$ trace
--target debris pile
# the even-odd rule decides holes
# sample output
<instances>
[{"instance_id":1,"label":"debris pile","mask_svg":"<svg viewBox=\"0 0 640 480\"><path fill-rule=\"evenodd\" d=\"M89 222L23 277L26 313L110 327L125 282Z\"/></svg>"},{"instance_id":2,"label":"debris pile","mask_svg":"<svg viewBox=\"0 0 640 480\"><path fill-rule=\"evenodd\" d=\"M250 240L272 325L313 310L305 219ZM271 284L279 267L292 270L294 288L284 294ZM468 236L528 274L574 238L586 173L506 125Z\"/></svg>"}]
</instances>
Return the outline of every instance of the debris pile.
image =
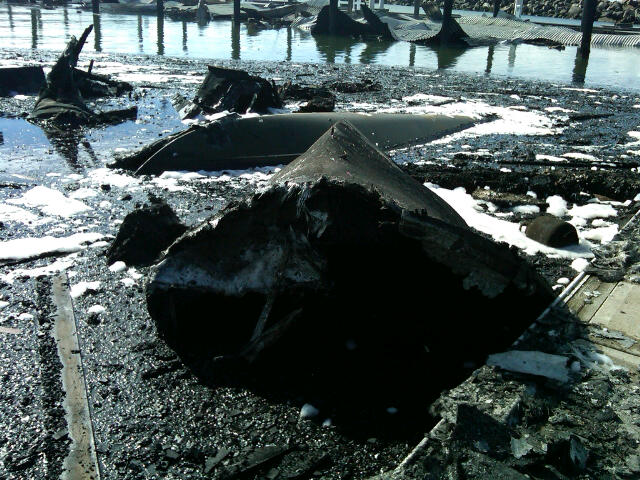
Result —
<instances>
[{"instance_id":1,"label":"debris pile","mask_svg":"<svg viewBox=\"0 0 640 480\"><path fill-rule=\"evenodd\" d=\"M274 83L259 77L250 75L245 71L213 66L209 66L207 75L200 86L194 99L190 102L182 97L177 97L174 102L182 118L194 118L201 114L211 114L226 111L243 114L248 112L267 113L270 108L282 108L282 103Z\"/></svg>"}]
</instances>

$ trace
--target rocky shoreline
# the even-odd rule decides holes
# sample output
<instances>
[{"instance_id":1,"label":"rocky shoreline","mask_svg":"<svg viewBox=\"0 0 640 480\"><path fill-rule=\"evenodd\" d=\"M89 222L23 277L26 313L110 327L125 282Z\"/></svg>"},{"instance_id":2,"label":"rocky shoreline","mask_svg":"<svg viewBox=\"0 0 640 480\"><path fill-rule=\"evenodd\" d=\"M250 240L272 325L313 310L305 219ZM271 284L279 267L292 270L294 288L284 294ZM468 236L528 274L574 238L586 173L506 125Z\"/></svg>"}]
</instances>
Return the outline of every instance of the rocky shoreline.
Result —
<instances>
[{"instance_id":1,"label":"rocky shoreline","mask_svg":"<svg viewBox=\"0 0 640 480\"><path fill-rule=\"evenodd\" d=\"M537 1L525 1L523 7L523 14L529 15L573 19L580 19L582 15L582 3L574 0L562 0L558 1L544 0ZM611 1L603 0L598 3L596 11L596 20L606 22L632 24L640 23L640 3L635 0ZM462 2L454 2L454 8L462 10L493 12L493 2L485 0L466 0ZM510 0L501 0L501 10L509 13L513 13L514 2ZM413 5L413 0L397 0L393 3L407 5Z\"/></svg>"}]
</instances>

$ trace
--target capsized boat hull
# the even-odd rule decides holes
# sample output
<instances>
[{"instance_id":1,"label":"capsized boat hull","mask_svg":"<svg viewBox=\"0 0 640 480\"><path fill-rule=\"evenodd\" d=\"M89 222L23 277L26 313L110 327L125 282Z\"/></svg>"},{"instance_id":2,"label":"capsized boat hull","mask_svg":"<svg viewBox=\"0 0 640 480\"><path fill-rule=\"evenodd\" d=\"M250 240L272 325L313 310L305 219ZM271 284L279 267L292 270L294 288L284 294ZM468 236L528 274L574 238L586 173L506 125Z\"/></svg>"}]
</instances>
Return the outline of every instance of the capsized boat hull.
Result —
<instances>
[{"instance_id":1,"label":"capsized boat hull","mask_svg":"<svg viewBox=\"0 0 640 480\"><path fill-rule=\"evenodd\" d=\"M194 126L167 139L157 148L150 147L151 154L136 165L127 164L129 168L137 169L137 174L157 174L167 170L208 171L240 169L287 164L302 154L333 125L340 121L348 121L364 134L366 138L383 151L423 143L471 127L477 120L466 116L394 114L368 114L344 112L322 113L279 114L258 117L225 119L205 126Z\"/></svg>"}]
</instances>

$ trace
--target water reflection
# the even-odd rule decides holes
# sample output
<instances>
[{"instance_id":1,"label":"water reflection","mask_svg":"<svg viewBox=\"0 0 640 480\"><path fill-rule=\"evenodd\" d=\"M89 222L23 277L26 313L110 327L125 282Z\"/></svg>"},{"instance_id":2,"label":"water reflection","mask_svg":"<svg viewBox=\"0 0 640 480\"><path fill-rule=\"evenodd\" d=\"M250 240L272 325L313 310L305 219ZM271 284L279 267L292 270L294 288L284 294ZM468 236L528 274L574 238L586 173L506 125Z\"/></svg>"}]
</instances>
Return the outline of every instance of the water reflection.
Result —
<instances>
[{"instance_id":1,"label":"water reflection","mask_svg":"<svg viewBox=\"0 0 640 480\"><path fill-rule=\"evenodd\" d=\"M144 53L143 31L142 16L138 14L137 21L137 27L138 37L139 51L140 53Z\"/></svg>"},{"instance_id":2,"label":"water reflection","mask_svg":"<svg viewBox=\"0 0 640 480\"><path fill-rule=\"evenodd\" d=\"M90 165L94 167L102 165L90 143L85 139L85 133L81 130L70 130L62 132L57 129L42 128L43 132L58 155L64 159L70 169L77 172L83 171L86 167L80 160L80 146L82 146L88 155Z\"/></svg>"},{"instance_id":3,"label":"water reflection","mask_svg":"<svg viewBox=\"0 0 640 480\"><path fill-rule=\"evenodd\" d=\"M573 83L580 84L585 84L586 73L588 65L588 55L585 59L579 49L576 52L576 54L572 78Z\"/></svg>"},{"instance_id":4,"label":"water reflection","mask_svg":"<svg viewBox=\"0 0 640 480\"><path fill-rule=\"evenodd\" d=\"M157 54L161 56L164 55L165 48L164 45L164 16L165 15L161 14L157 16Z\"/></svg>"},{"instance_id":5,"label":"water reflection","mask_svg":"<svg viewBox=\"0 0 640 480\"><path fill-rule=\"evenodd\" d=\"M365 46L360 55L360 63L364 64L368 64L375 63L376 59L381 55L385 53L395 42L389 41L382 41L374 41L366 43Z\"/></svg>"},{"instance_id":6,"label":"water reflection","mask_svg":"<svg viewBox=\"0 0 640 480\"><path fill-rule=\"evenodd\" d=\"M435 51L437 59L437 69L447 69L455 67L457 63L459 57L465 53L467 49L459 47L451 46L431 46L427 47Z\"/></svg>"},{"instance_id":7,"label":"water reflection","mask_svg":"<svg viewBox=\"0 0 640 480\"><path fill-rule=\"evenodd\" d=\"M336 63L336 59L340 56L344 59L345 63L350 63L351 59L351 51L354 46L363 44L360 40L355 39L351 37L334 37L327 35L316 35L311 37L315 42L317 51L321 59L327 63ZM371 57L371 53L370 53L364 55L365 60Z\"/></svg>"},{"instance_id":8,"label":"water reflection","mask_svg":"<svg viewBox=\"0 0 640 480\"><path fill-rule=\"evenodd\" d=\"M508 67L509 71L512 71L514 67L516 59L516 51L517 45L514 43L510 45L510 46L508 54Z\"/></svg>"},{"instance_id":9,"label":"water reflection","mask_svg":"<svg viewBox=\"0 0 640 480\"><path fill-rule=\"evenodd\" d=\"M485 75L489 75L491 72L493 64L494 50L494 45L490 45L488 48L487 61L487 63L485 71Z\"/></svg>"},{"instance_id":10,"label":"water reflection","mask_svg":"<svg viewBox=\"0 0 640 480\"><path fill-rule=\"evenodd\" d=\"M9 24L10 29L13 33L14 29L14 25L12 11L11 5L7 5L7 9Z\"/></svg>"},{"instance_id":11,"label":"water reflection","mask_svg":"<svg viewBox=\"0 0 640 480\"><path fill-rule=\"evenodd\" d=\"M234 60L240 60L240 24L235 22L231 22L231 58Z\"/></svg>"},{"instance_id":12,"label":"water reflection","mask_svg":"<svg viewBox=\"0 0 640 480\"><path fill-rule=\"evenodd\" d=\"M66 6L65 6L63 10L63 22L65 34L65 38L69 37L69 21L68 10Z\"/></svg>"},{"instance_id":13,"label":"water reflection","mask_svg":"<svg viewBox=\"0 0 640 480\"><path fill-rule=\"evenodd\" d=\"M99 14L93 14L94 36L94 48L96 52L102 52L102 47L101 43L102 39L101 28L101 19Z\"/></svg>"},{"instance_id":14,"label":"water reflection","mask_svg":"<svg viewBox=\"0 0 640 480\"><path fill-rule=\"evenodd\" d=\"M188 52L187 41L187 22L183 20L182 24L182 28L183 40L182 47L184 53Z\"/></svg>"},{"instance_id":15,"label":"water reflection","mask_svg":"<svg viewBox=\"0 0 640 480\"><path fill-rule=\"evenodd\" d=\"M38 22L37 15L40 10L33 8L35 9L31 9L31 21L32 39L32 43L31 48L36 49L38 45Z\"/></svg>"}]
</instances>

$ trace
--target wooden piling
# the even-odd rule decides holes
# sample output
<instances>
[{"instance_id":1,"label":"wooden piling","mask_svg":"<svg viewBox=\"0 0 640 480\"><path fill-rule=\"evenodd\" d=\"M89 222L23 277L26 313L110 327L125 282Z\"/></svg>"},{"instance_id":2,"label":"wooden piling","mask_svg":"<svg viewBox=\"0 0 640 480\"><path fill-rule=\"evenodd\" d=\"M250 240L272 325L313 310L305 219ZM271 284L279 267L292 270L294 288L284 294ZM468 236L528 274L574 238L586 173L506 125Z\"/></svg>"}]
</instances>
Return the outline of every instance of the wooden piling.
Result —
<instances>
[{"instance_id":1,"label":"wooden piling","mask_svg":"<svg viewBox=\"0 0 640 480\"><path fill-rule=\"evenodd\" d=\"M590 50L591 39L595 17L597 2L596 0L583 0L583 10L581 23L582 39L579 51L583 59L589 58Z\"/></svg>"},{"instance_id":2,"label":"wooden piling","mask_svg":"<svg viewBox=\"0 0 640 480\"><path fill-rule=\"evenodd\" d=\"M414 13L413 11L414 18L418 19L419 18L420 6L420 0L414 0Z\"/></svg>"},{"instance_id":3,"label":"wooden piling","mask_svg":"<svg viewBox=\"0 0 640 480\"><path fill-rule=\"evenodd\" d=\"M233 7L233 22L237 24L240 23L240 0L234 0Z\"/></svg>"},{"instance_id":4,"label":"wooden piling","mask_svg":"<svg viewBox=\"0 0 640 480\"><path fill-rule=\"evenodd\" d=\"M347 9L348 13L352 13L353 11L353 0L348 0Z\"/></svg>"},{"instance_id":5,"label":"wooden piling","mask_svg":"<svg viewBox=\"0 0 640 480\"><path fill-rule=\"evenodd\" d=\"M157 2L157 15L159 16L164 15L164 0L156 0Z\"/></svg>"},{"instance_id":6,"label":"wooden piling","mask_svg":"<svg viewBox=\"0 0 640 480\"><path fill-rule=\"evenodd\" d=\"M500 10L501 0L494 0L493 3L493 16L494 18L498 16L499 10Z\"/></svg>"},{"instance_id":7,"label":"wooden piling","mask_svg":"<svg viewBox=\"0 0 640 480\"><path fill-rule=\"evenodd\" d=\"M338 0L330 0L329 21L329 31L332 35L336 33L337 12L338 8Z\"/></svg>"},{"instance_id":8,"label":"wooden piling","mask_svg":"<svg viewBox=\"0 0 640 480\"><path fill-rule=\"evenodd\" d=\"M99 14L100 10L100 7L99 0L92 0L92 10L94 14Z\"/></svg>"},{"instance_id":9,"label":"wooden piling","mask_svg":"<svg viewBox=\"0 0 640 480\"><path fill-rule=\"evenodd\" d=\"M452 14L453 0L444 0L443 7L443 17L442 26L440 34L440 41L443 45L448 42L452 31Z\"/></svg>"}]
</instances>

